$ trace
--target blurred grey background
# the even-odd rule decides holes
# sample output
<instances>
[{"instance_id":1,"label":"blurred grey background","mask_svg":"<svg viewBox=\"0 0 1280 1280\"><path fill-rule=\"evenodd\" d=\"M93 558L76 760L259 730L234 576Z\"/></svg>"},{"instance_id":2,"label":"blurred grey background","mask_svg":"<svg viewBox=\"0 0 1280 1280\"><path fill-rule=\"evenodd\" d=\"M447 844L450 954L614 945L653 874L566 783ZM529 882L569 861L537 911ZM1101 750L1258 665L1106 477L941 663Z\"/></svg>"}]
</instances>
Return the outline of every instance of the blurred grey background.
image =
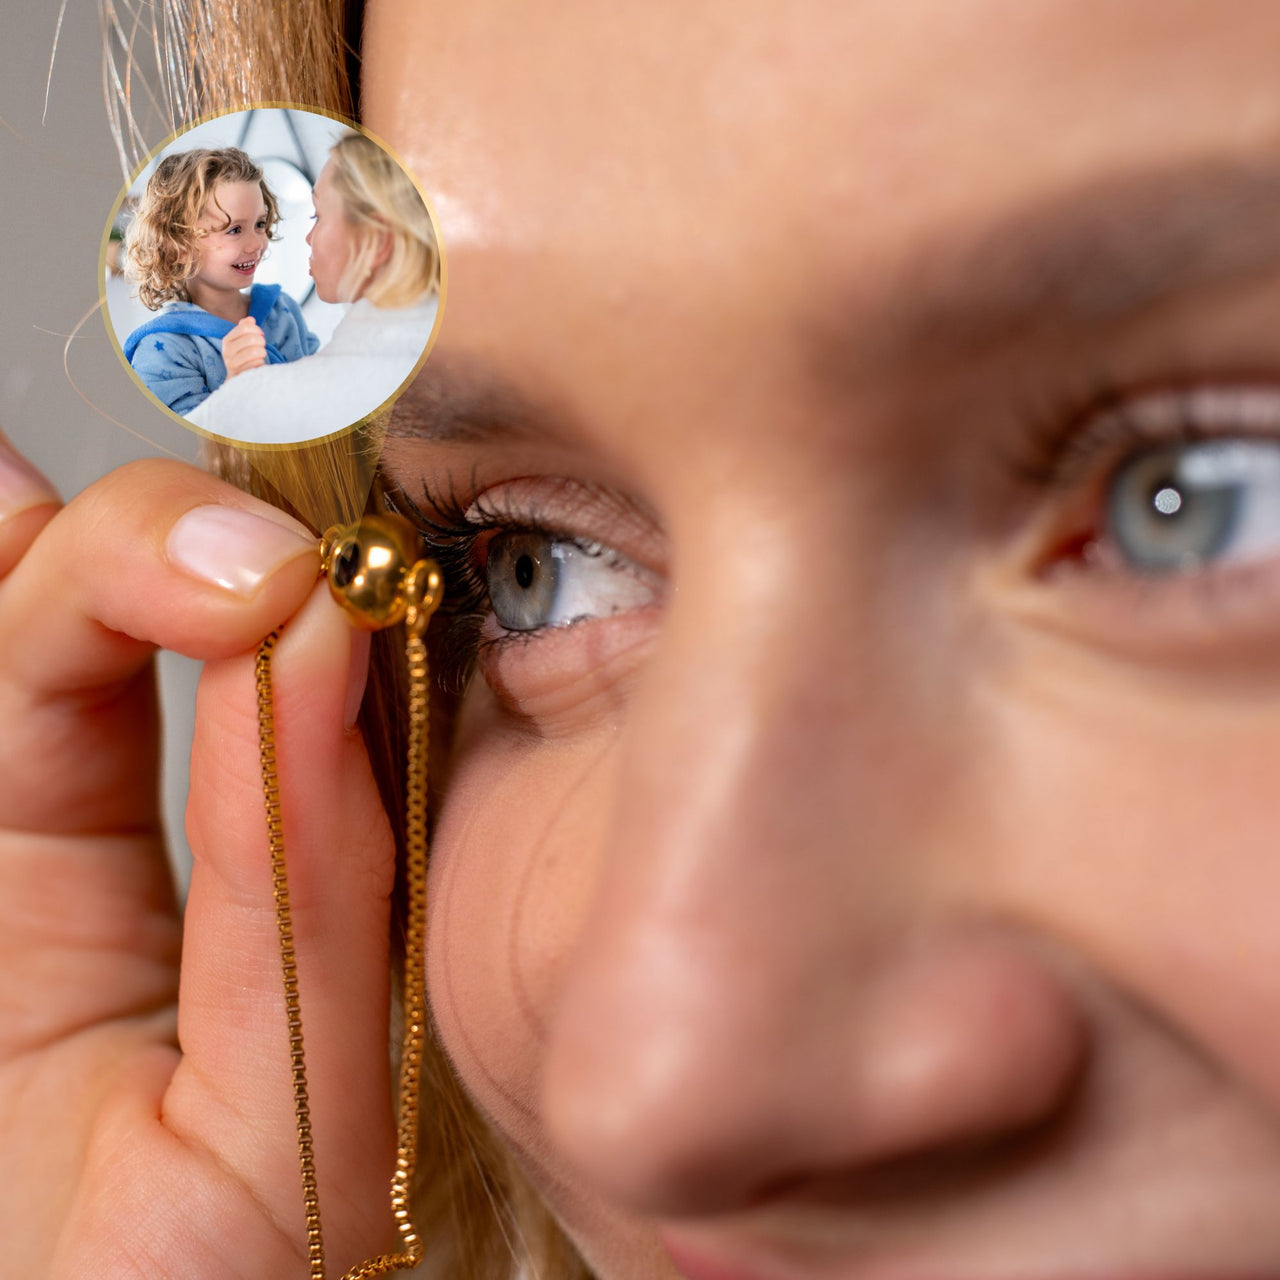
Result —
<instances>
[{"instance_id":1,"label":"blurred grey background","mask_svg":"<svg viewBox=\"0 0 1280 1280\"><path fill-rule=\"evenodd\" d=\"M0 296L0 428L69 497L124 461L167 451L192 459L197 439L146 402L118 360L98 311L100 247L108 216L127 176L111 134L103 87L103 38L95 0L68 0L45 107L46 82L59 14L59 0L9 0L4 9L4 39L0 43L0 200L5 232L3 284ZM165 654L160 662L166 709L165 795L167 820L179 870L186 866L182 819L197 667L193 662ZM141 125L149 147L160 143L169 131L157 110L145 106L145 85L134 90Z\"/></svg>"}]
</instances>

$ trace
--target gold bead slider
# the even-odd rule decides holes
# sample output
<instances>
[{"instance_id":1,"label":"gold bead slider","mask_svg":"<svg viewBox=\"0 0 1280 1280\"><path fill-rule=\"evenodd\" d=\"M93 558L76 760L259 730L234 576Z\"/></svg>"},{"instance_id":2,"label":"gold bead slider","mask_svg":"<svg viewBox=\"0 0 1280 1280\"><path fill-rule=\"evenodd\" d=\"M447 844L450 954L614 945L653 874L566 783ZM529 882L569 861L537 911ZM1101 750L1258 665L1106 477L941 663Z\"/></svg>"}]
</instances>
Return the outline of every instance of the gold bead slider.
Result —
<instances>
[{"instance_id":1,"label":"gold bead slider","mask_svg":"<svg viewBox=\"0 0 1280 1280\"><path fill-rule=\"evenodd\" d=\"M321 540L322 570L328 578L331 593L360 630L375 631L406 621L412 631L420 633L443 597L442 580L438 565L420 555L420 540L414 527L400 515L367 515L357 524L329 528Z\"/></svg>"}]
</instances>

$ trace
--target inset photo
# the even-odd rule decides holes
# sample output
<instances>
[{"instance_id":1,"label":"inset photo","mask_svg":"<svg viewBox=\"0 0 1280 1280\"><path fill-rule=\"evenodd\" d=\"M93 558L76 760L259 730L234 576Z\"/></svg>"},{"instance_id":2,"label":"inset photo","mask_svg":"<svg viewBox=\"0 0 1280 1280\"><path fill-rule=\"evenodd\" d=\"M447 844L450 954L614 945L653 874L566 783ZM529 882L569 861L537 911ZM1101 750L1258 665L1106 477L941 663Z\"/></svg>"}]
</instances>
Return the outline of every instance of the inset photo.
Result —
<instances>
[{"instance_id":1,"label":"inset photo","mask_svg":"<svg viewBox=\"0 0 1280 1280\"><path fill-rule=\"evenodd\" d=\"M440 321L441 257L434 218L419 185L390 152L353 125L325 114L296 108L262 107L214 117L184 132L152 155L117 202L104 237L103 288L108 327L136 381L158 404L200 432L242 445L298 444L333 436L388 408L425 359Z\"/></svg>"}]
</instances>

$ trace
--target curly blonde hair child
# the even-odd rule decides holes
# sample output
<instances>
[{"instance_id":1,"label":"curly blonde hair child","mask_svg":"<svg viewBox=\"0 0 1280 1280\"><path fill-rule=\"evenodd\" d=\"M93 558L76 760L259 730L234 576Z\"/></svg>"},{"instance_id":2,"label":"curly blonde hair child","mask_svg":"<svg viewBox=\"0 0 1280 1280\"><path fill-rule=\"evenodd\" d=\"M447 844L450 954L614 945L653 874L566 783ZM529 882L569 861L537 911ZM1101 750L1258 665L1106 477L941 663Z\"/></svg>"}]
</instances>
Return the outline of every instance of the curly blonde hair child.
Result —
<instances>
[{"instance_id":1,"label":"curly blonde hair child","mask_svg":"<svg viewBox=\"0 0 1280 1280\"><path fill-rule=\"evenodd\" d=\"M257 182L267 209L267 234L272 240L279 217L278 203L266 182L262 170L244 151L230 147L218 149L199 148L166 156L151 175L125 237L125 273L138 284L138 298L149 310L157 310L169 301L190 301L186 283L199 269L198 241L205 233L198 224L214 196L217 185L224 182Z\"/></svg>"}]
</instances>

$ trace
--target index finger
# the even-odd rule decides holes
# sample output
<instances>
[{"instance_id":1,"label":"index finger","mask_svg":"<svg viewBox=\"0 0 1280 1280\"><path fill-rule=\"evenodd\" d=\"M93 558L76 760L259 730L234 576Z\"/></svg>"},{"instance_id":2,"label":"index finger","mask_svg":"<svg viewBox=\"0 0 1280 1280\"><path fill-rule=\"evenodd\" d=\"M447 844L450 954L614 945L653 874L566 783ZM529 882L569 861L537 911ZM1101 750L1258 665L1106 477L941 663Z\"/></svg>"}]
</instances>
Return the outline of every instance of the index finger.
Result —
<instances>
[{"instance_id":1,"label":"index finger","mask_svg":"<svg viewBox=\"0 0 1280 1280\"><path fill-rule=\"evenodd\" d=\"M304 526L276 508L186 464L152 460L128 465L93 485L52 520L0 590L0 675L46 697L127 677L158 646L203 659L243 652L297 609L319 572L318 540Z\"/></svg>"},{"instance_id":2,"label":"index finger","mask_svg":"<svg viewBox=\"0 0 1280 1280\"><path fill-rule=\"evenodd\" d=\"M128 737L136 710L135 680L148 679L153 649L163 646L202 660L246 652L299 607L319 573L318 543L303 526L266 504L184 464L152 461L128 466L97 483L52 519L0 590L0 806L9 824L33 831L69 831L102 826L111 812L123 823L141 804L136 766L111 745Z\"/></svg>"}]
</instances>

